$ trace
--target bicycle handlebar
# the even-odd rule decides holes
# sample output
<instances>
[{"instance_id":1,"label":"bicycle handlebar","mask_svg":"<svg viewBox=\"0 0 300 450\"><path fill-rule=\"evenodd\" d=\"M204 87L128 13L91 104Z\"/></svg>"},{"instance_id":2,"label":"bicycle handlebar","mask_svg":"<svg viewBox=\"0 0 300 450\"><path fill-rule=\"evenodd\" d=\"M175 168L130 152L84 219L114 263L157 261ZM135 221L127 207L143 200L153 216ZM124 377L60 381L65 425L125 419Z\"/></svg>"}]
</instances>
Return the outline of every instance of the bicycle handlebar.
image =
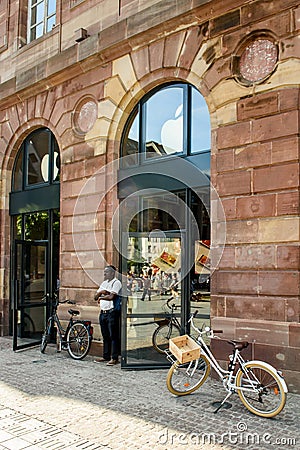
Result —
<instances>
[{"instance_id":1,"label":"bicycle handlebar","mask_svg":"<svg viewBox=\"0 0 300 450\"><path fill-rule=\"evenodd\" d=\"M170 304L169 304L172 299L173 301L173 297L171 297L167 300L166 305L170 308L171 310L171 308Z\"/></svg>"},{"instance_id":2,"label":"bicycle handlebar","mask_svg":"<svg viewBox=\"0 0 300 450\"><path fill-rule=\"evenodd\" d=\"M48 300L46 299L51 298L51 304L53 306L58 306L60 304L64 304L66 303L74 305L76 304L76 302L68 299L60 301L59 302L58 295L54 293L52 297L49 295L51 294L46 294L43 298L43 300Z\"/></svg>"},{"instance_id":3,"label":"bicycle handlebar","mask_svg":"<svg viewBox=\"0 0 300 450\"><path fill-rule=\"evenodd\" d=\"M168 304L172 301L170 300L174 300L174 297L172 296L166 301L166 305L167 305L169 309L177 309L179 306L174 303L170 306L170 304Z\"/></svg>"},{"instance_id":4,"label":"bicycle handlebar","mask_svg":"<svg viewBox=\"0 0 300 450\"><path fill-rule=\"evenodd\" d=\"M58 304L65 304L63 303L74 304L72 305L76 304L76 302L71 300L67 299L68 300L58 301Z\"/></svg>"},{"instance_id":5,"label":"bicycle handlebar","mask_svg":"<svg viewBox=\"0 0 300 450\"><path fill-rule=\"evenodd\" d=\"M208 326L205 327L204 330L201 330L195 326L193 319L195 318L198 312L198 310L196 310L191 316L189 320L193 329L198 332L201 336L204 334L211 338L217 337L215 335L215 333L223 333L223 330L213 330Z\"/></svg>"}]
</instances>

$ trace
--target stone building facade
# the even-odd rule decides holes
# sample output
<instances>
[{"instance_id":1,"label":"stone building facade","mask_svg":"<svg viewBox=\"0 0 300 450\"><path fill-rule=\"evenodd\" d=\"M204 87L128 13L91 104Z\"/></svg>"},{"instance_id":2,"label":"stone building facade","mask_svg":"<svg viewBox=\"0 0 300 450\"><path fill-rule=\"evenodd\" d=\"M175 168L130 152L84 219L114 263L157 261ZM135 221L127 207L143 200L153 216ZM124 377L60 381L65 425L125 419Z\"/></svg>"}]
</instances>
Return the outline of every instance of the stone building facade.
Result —
<instances>
[{"instance_id":1,"label":"stone building facade","mask_svg":"<svg viewBox=\"0 0 300 450\"><path fill-rule=\"evenodd\" d=\"M214 270L211 277L211 322L214 327L223 329L223 339L245 339L252 343L250 350L252 357L267 360L283 370L291 390L299 390L299 356L300 344L299 305L300 265L299 242L299 130L300 8L297 0L264 1L260 0L73 0L40 2L56 9L44 19L45 29L39 34L33 1L2 0L0 4L0 51L1 73L0 85L1 239L0 295L1 335L13 333L13 307L16 295L14 254L13 216L35 210L12 206L13 175L20 148L31 133L41 129L48 129L56 140L60 156L60 204L59 275L61 296L75 299L82 306L82 314L98 316L93 300L97 280L101 281L105 261L119 265L118 253L114 248L110 232L113 215L119 204L117 189L108 189L111 163L118 160L125 126L135 106L154 89L167 83L187 83L201 93L208 107L211 126L211 182L219 201L211 200L211 257ZM227 344L216 341L213 345L220 359L225 361ZM221 260L216 257L221 244L219 231L226 222L226 233ZM101 261L99 251L105 256Z\"/></svg>"}]
</instances>

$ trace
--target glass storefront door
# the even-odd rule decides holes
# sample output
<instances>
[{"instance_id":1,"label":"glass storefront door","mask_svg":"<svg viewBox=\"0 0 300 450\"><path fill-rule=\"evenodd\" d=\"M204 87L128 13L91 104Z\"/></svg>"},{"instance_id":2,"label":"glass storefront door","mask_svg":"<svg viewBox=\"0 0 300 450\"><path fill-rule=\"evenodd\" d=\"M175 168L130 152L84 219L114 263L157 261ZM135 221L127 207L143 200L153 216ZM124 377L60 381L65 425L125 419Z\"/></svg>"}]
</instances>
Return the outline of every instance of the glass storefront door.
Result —
<instances>
[{"instance_id":1,"label":"glass storefront door","mask_svg":"<svg viewBox=\"0 0 300 450\"><path fill-rule=\"evenodd\" d=\"M161 337L154 332L160 327L167 324L173 313L174 328L172 332L179 335L181 331L182 311L182 281L181 276L182 254L182 233L169 233L153 232L147 235L143 233L131 233L123 238L124 252L122 272L127 278L127 300L123 308L122 335L122 366L137 366L150 367L166 365L166 358L154 344L161 344Z\"/></svg>"},{"instance_id":2,"label":"glass storefront door","mask_svg":"<svg viewBox=\"0 0 300 450\"><path fill-rule=\"evenodd\" d=\"M17 350L39 344L44 327L46 314L46 297L48 281L47 278L47 265L48 241L29 241L15 240L14 247L14 268L13 287L14 291L13 300L13 349Z\"/></svg>"},{"instance_id":3,"label":"glass storefront door","mask_svg":"<svg viewBox=\"0 0 300 450\"><path fill-rule=\"evenodd\" d=\"M198 310L196 322L200 327L209 323L210 311L210 241L209 218L204 205L197 194L187 190L164 194L153 191L151 195L132 195L123 200L121 212L123 229L128 229L122 233L122 260L121 269L123 276L123 285L127 287L123 292L122 333L122 367L155 367L168 365L164 353L158 351L155 339L159 332L155 330L164 325L165 329L159 338L161 342L164 336L172 337L189 332L188 320L191 312ZM167 327L171 318L174 326L170 332ZM163 342L167 349L168 338Z\"/></svg>"}]
</instances>

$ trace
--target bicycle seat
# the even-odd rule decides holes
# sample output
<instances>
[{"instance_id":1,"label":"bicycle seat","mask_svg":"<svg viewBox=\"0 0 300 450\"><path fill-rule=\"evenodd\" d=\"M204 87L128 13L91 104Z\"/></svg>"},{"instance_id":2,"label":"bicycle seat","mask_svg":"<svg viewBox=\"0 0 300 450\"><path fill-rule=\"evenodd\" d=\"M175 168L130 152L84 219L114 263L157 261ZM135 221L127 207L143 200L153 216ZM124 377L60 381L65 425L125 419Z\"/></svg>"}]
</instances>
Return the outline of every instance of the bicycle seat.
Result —
<instances>
[{"instance_id":1,"label":"bicycle seat","mask_svg":"<svg viewBox=\"0 0 300 450\"><path fill-rule=\"evenodd\" d=\"M248 347L249 343L246 341L229 341L227 342L234 346L234 348L240 351L243 349Z\"/></svg>"},{"instance_id":2,"label":"bicycle seat","mask_svg":"<svg viewBox=\"0 0 300 450\"><path fill-rule=\"evenodd\" d=\"M69 309L68 312L70 314L76 316L80 314L81 313L77 310Z\"/></svg>"}]
</instances>

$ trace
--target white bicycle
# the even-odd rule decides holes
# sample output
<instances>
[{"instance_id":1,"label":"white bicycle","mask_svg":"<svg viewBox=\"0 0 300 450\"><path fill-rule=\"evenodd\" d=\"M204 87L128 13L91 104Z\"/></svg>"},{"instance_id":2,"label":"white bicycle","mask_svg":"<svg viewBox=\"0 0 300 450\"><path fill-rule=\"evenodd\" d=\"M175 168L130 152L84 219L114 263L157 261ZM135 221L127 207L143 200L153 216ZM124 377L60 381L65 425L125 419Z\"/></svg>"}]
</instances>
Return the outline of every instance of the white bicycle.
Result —
<instances>
[{"instance_id":1,"label":"white bicycle","mask_svg":"<svg viewBox=\"0 0 300 450\"><path fill-rule=\"evenodd\" d=\"M256 415L268 418L273 417L280 413L285 406L288 389L281 372L276 370L273 366L265 362L256 360L245 361L240 353L244 349L249 345L246 341L241 342L237 341L228 341L233 347L233 352L229 356L229 363L228 370L222 369L203 339L204 334L210 338L216 338L215 333L222 333L222 331L214 331L207 327L202 331L195 326L193 320L197 313L197 310L192 316L190 320L191 326L198 334L196 341L200 347L200 357L191 361L184 363L180 363L169 350L166 350L167 359L172 363L167 376L167 386L170 392L178 396L186 395L193 392L203 385L210 373L211 367L215 370L222 382L227 395L215 411L216 412L222 407L230 396L235 392L237 392L241 401L248 410Z\"/></svg>"}]
</instances>

